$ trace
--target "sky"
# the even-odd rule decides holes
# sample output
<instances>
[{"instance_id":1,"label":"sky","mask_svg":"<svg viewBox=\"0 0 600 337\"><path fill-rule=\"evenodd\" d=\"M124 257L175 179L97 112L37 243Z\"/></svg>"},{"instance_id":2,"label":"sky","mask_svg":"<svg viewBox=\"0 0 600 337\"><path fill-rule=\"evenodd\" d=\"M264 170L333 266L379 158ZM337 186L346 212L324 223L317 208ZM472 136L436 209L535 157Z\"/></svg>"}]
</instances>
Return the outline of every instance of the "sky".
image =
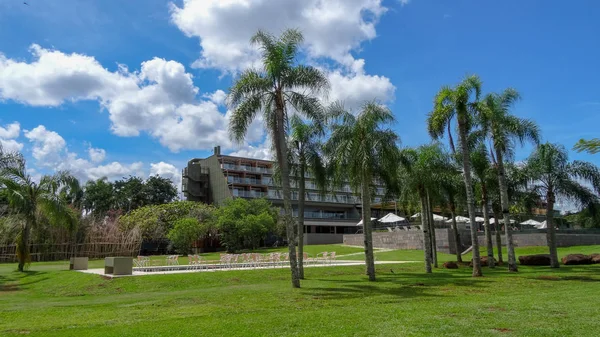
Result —
<instances>
[{"instance_id":1,"label":"sky","mask_svg":"<svg viewBox=\"0 0 600 337\"><path fill-rule=\"evenodd\" d=\"M523 99L514 106L514 114L537 121L545 141L560 143L570 150L578 139L597 137L600 123L600 19L600 2L592 0L569 1L389 0L135 0L25 0L0 0L0 142L5 149L24 152L32 176L68 169L83 181L105 176L112 180L131 175L147 176L159 174L180 184L180 172L190 158L211 156L213 146L220 145L223 153L260 158L269 157L268 144L261 119L253 123L243 144L232 143L226 132L230 112L225 105L226 92L239 72L257 65L258 53L249 43L250 37L260 29L277 35L287 28L301 29L306 39L299 59L322 70L328 77L332 88L324 102L342 101L347 108L357 110L365 100L376 100L388 106L397 118L394 127L405 146L416 146L431 141L424 124L435 94L442 85L455 85L467 74L478 74L483 81L483 93L497 92L511 86L519 91ZM600 166L600 156L571 152L570 158L590 161ZM524 160L533 149L531 145L518 149L515 160Z\"/></svg>"}]
</instances>

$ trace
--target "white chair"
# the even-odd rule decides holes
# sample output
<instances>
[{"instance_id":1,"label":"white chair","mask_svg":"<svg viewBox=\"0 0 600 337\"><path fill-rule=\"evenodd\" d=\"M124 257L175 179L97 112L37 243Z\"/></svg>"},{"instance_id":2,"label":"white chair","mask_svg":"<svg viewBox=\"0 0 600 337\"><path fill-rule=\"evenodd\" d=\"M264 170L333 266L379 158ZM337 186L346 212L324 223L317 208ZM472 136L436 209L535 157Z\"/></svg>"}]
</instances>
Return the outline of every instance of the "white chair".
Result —
<instances>
[{"instance_id":1,"label":"white chair","mask_svg":"<svg viewBox=\"0 0 600 337\"><path fill-rule=\"evenodd\" d=\"M316 259L318 263L318 261L321 261L321 263L325 263L327 261L328 253L329 252L324 252L317 254L317 255ZM320 259L319 257L320 255Z\"/></svg>"},{"instance_id":2,"label":"white chair","mask_svg":"<svg viewBox=\"0 0 600 337\"><path fill-rule=\"evenodd\" d=\"M390 227L386 227L388 231L389 232L393 232L393 229Z\"/></svg>"}]
</instances>

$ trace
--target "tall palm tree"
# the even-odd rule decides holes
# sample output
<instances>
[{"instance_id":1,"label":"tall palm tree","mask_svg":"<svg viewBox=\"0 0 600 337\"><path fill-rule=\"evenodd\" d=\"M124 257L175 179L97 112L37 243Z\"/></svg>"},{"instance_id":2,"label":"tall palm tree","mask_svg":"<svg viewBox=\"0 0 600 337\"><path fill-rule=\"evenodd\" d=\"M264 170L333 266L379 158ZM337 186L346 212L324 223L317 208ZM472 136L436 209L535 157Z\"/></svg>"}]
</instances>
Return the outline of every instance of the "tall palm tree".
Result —
<instances>
[{"instance_id":1,"label":"tall palm tree","mask_svg":"<svg viewBox=\"0 0 600 337\"><path fill-rule=\"evenodd\" d=\"M447 170L442 168L446 163L446 155L442 150L439 143L434 143L421 146L415 149L405 149L403 152L403 158L408 164L400 167L399 179L405 192L404 195L416 192L419 198L421 211L420 215L424 240L425 269L428 274L432 272L431 266L434 261L433 243L434 239L433 227L429 217L431 213L428 200L428 191L433 190L443 179L439 173Z\"/></svg>"},{"instance_id":2,"label":"tall palm tree","mask_svg":"<svg viewBox=\"0 0 600 337\"><path fill-rule=\"evenodd\" d=\"M29 239L32 229L38 227L42 217L47 219L52 224L58 226L64 226L70 229L76 228L77 214L69 206L69 202L62 197L60 190L65 186L71 186L74 191L78 185L78 180L66 172L60 172L52 176L43 176L37 184L31 176L27 174L24 161L15 165L10 165L0 170L0 192L8 202L10 210L21 219L22 225L19 232L17 244L18 270L22 272L26 264L30 262Z\"/></svg>"},{"instance_id":3,"label":"tall palm tree","mask_svg":"<svg viewBox=\"0 0 600 337\"><path fill-rule=\"evenodd\" d=\"M511 156L516 140L522 145L527 141L539 144L540 134L538 126L532 121L527 119L519 118L510 114L510 109L520 98L519 93L513 89L509 88L504 90L501 94L494 93L486 95L479 106L479 118L483 130L492 141L497 169L501 201L503 220L505 230L509 271L518 271L510 226L510 216L508 188L506 177L504 158Z\"/></svg>"},{"instance_id":4,"label":"tall palm tree","mask_svg":"<svg viewBox=\"0 0 600 337\"><path fill-rule=\"evenodd\" d=\"M464 183L460 176L460 172L456 166L449 165L449 168L443 172L439 184L440 191L444 198L450 212L452 223L452 228L454 237L457 262L462 262L462 255L460 235L457 225L456 219L457 213L457 207L461 194L464 194Z\"/></svg>"},{"instance_id":5,"label":"tall palm tree","mask_svg":"<svg viewBox=\"0 0 600 337\"><path fill-rule=\"evenodd\" d=\"M557 198L569 199L585 206L594 206L598 204L599 199L596 193L600 193L600 169L591 163L580 161L569 162L567 151L563 146L549 143L545 143L538 146L534 152L527 160L525 169L530 182L545 198L546 204L547 241L549 248L552 268L558 268L559 264L555 239L554 206ZM583 184L587 183L591 185L593 190ZM589 207L594 210L598 207Z\"/></svg>"},{"instance_id":6,"label":"tall palm tree","mask_svg":"<svg viewBox=\"0 0 600 337\"><path fill-rule=\"evenodd\" d=\"M488 266L491 268L495 267L492 237L489 218L488 207L489 205L488 182L490 174L490 163L485 145L481 144L471 153L471 160L473 168L473 172L476 179L481 198L480 199L484 221L484 225L488 262Z\"/></svg>"},{"instance_id":7,"label":"tall palm tree","mask_svg":"<svg viewBox=\"0 0 600 337\"><path fill-rule=\"evenodd\" d=\"M279 38L259 30L252 38L250 42L261 47L263 70L248 70L242 73L229 90L227 102L232 111L229 126L230 137L237 142L242 142L252 121L256 118L257 114L262 113L265 126L271 137L275 149L277 162L280 168L284 208L284 220L286 227L293 287L300 287L295 245L296 231L292 213L287 142L287 133L288 113L290 108L318 123L323 121L323 109L318 96L327 92L329 84L325 75L318 69L296 63L296 55L304 37L298 30L286 30Z\"/></svg>"},{"instance_id":8,"label":"tall palm tree","mask_svg":"<svg viewBox=\"0 0 600 337\"><path fill-rule=\"evenodd\" d=\"M332 105L332 113L335 117L331 126L331 135L325 145L326 158L334 175L334 182L338 183L347 180L354 191L362 196L362 201L366 272L370 281L375 281L375 271L373 253L371 218L371 197L373 193L374 183L378 180L385 184L388 189L394 189L397 168L399 163L402 162L400 152L396 144L399 140L397 134L388 126L395 121L392 112L385 107L374 102L368 102L363 105L360 114L356 115L346 111L340 103Z\"/></svg>"},{"instance_id":9,"label":"tall palm tree","mask_svg":"<svg viewBox=\"0 0 600 337\"><path fill-rule=\"evenodd\" d=\"M467 207L471 224L475 224L475 210L472 179L471 174L470 152L468 145L468 137L477 111L479 98L481 93L481 82L478 76L474 75L467 77L460 83L453 88L446 86L442 87L435 97L433 111L429 114L428 121L428 130L431 136L435 139L442 137L454 117L457 121L459 134L459 143L462 155L463 177L466 191ZM479 246L477 240L477 230L475 226L471 226L471 237L473 248L473 276L482 276L479 251Z\"/></svg>"},{"instance_id":10,"label":"tall palm tree","mask_svg":"<svg viewBox=\"0 0 600 337\"><path fill-rule=\"evenodd\" d=\"M304 225L304 218L306 178L306 174L310 174L317 187L324 191L326 186L326 170L325 165L322 159L322 145L318 139L324 135L323 124L315 123L306 123L297 115L293 115L290 120L290 135L288 143L292 176L296 178L299 192L298 201L298 256L299 278L304 279L303 257Z\"/></svg>"}]
</instances>

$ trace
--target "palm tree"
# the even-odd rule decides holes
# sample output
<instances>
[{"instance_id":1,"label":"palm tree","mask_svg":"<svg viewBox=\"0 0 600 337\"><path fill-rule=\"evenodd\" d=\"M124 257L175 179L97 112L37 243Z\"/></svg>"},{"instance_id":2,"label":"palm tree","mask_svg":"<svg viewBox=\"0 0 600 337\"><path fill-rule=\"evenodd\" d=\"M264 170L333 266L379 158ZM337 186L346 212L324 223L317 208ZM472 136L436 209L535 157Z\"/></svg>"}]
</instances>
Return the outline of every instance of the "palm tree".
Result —
<instances>
[{"instance_id":1,"label":"palm tree","mask_svg":"<svg viewBox=\"0 0 600 337\"><path fill-rule=\"evenodd\" d=\"M323 118L323 108L317 96L327 92L329 84L325 75L316 68L297 64L296 55L304 37L298 30L287 30L278 38L259 30L252 38L250 42L261 47L263 70L248 70L242 73L229 90L227 102L232 111L229 126L230 137L241 144L251 123L256 117L258 113L262 113L265 126L271 137L276 154L276 159L281 171L281 180L283 192L284 216L286 227L293 287L300 287L295 245L296 231L292 214L287 141L288 109L292 108L306 117L319 123Z\"/></svg>"},{"instance_id":2,"label":"palm tree","mask_svg":"<svg viewBox=\"0 0 600 337\"><path fill-rule=\"evenodd\" d=\"M434 226L430 218L431 212L428 199L428 192L433 190L443 180L443 176L438 173L448 172L447 168L442 168L447 164L446 160L447 156L442 150L439 143L432 144L424 145L416 149L404 149L403 154L404 160L408 163L404 167L400 166L399 180L404 191L403 195L416 192L419 198L421 211L420 215L424 240L425 269L428 274L432 272L431 265L434 261L435 256L433 247L434 241Z\"/></svg>"},{"instance_id":3,"label":"palm tree","mask_svg":"<svg viewBox=\"0 0 600 337\"><path fill-rule=\"evenodd\" d=\"M487 183L490 175L490 163L485 145L481 144L471 153L471 159L474 175L477 180L477 184L480 190L482 213L483 213L488 261L488 266L491 268L495 267L494 258L493 245L488 211L489 201L488 187Z\"/></svg>"},{"instance_id":4,"label":"palm tree","mask_svg":"<svg viewBox=\"0 0 600 337\"><path fill-rule=\"evenodd\" d=\"M600 193L600 171L598 167L588 162L578 161L569 162L568 153L563 146L549 143L545 143L538 146L534 152L527 160L525 169L531 185L545 197L546 205L547 240L549 248L552 268L558 268L559 264L555 239L554 210L554 204L558 198L568 199L576 202L584 206L593 206L589 209L596 209L595 205L600 201L598 197L594 192ZM591 184L593 190L583 184Z\"/></svg>"},{"instance_id":5,"label":"palm tree","mask_svg":"<svg viewBox=\"0 0 600 337\"><path fill-rule=\"evenodd\" d=\"M8 202L10 210L22 221L17 243L18 270L22 272L26 264L30 262L29 239L32 228L38 227L41 218L45 218L52 224L58 226L65 226L70 229L76 228L77 214L69 206L68 201L63 198L59 190L65 186L72 186L72 190L77 189L78 183L77 179L65 172L60 172L52 176L43 176L37 184L26 172L25 163L22 161L16 165L10 165L0 170L0 179L1 193Z\"/></svg>"},{"instance_id":6,"label":"palm tree","mask_svg":"<svg viewBox=\"0 0 600 337\"><path fill-rule=\"evenodd\" d=\"M483 130L492 141L497 169L504 227L505 229L509 271L518 271L510 226L510 217L508 187L506 177L504 158L511 157L516 140L522 145L528 140L538 145L540 137L538 126L531 120L519 118L510 114L510 109L515 102L520 98L520 94L515 90L510 88L505 90L500 94L493 93L486 96L481 103L478 108L481 126Z\"/></svg>"},{"instance_id":7,"label":"palm tree","mask_svg":"<svg viewBox=\"0 0 600 337\"><path fill-rule=\"evenodd\" d=\"M331 135L325 146L326 157L334 176L334 181L337 185L347 179L354 191L362 196L363 223L366 267L366 272L370 281L375 281L371 220L371 198L375 181L379 180L389 189L394 189L397 167L401 160L400 152L396 144L399 140L397 134L388 127L395 120L390 110L383 106L374 102L368 102L363 105L360 113L356 116L345 110L339 103L332 106L332 113L334 117L331 127Z\"/></svg>"},{"instance_id":8,"label":"palm tree","mask_svg":"<svg viewBox=\"0 0 600 337\"><path fill-rule=\"evenodd\" d=\"M455 249L457 262L462 262L462 257L461 242L456 220L457 212L457 207L458 201L461 195L461 190L464 195L464 183L461 178L459 169L449 164L449 168L443 172L439 184L439 188L448 206L452 221L452 228L455 241Z\"/></svg>"},{"instance_id":9,"label":"palm tree","mask_svg":"<svg viewBox=\"0 0 600 337\"><path fill-rule=\"evenodd\" d=\"M584 140L586 139L581 139L575 144L574 149L578 152L586 151L587 152L591 154L595 154L599 152L600 152L600 139L598 138L592 138L594 139Z\"/></svg>"},{"instance_id":10,"label":"palm tree","mask_svg":"<svg viewBox=\"0 0 600 337\"><path fill-rule=\"evenodd\" d=\"M466 191L467 207L471 224L475 224L475 210L472 179L471 174L470 152L468 145L468 138L478 107L478 102L481 92L481 82L478 76L473 75L465 78L463 81L453 88L446 86L442 87L434 99L434 107L428 118L428 130L431 136L435 139L442 137L446 129L449 129L448 125L456 116L459 133L459 143L462 155L463 177ZM477 230L475 226L471 226L471 237L473 248L473 276L482 276L479 251L479 246L477 240Z\"/></svg>"},{"instance_id":11,"label":"palm tree","mask_svg":"<svg viewBox=\"0 0 600 337\"><path fill-rule=\"evenodd\" d=\"M297 115L293 115L290 120L290 135L288 144L292 174L298 181L298 256L299 278L304 279L303 257L304 225L304 218L306 174L310 174L313 178L317 187L324 191L326 183L326 171L321 152L322 146L318 139L324 134L323 124L315 123L306 123Z\"/></svg>"}]
</instances>

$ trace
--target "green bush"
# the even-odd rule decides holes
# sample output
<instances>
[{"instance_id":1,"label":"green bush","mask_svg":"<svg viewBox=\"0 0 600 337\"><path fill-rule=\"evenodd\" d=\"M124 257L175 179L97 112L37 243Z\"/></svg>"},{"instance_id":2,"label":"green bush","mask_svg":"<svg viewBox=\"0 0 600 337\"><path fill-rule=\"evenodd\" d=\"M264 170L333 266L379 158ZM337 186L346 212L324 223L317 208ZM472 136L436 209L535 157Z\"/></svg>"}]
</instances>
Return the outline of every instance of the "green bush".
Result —
<instances>
[{"instance_id":1,"label":"green bush","mask_svg":"<svg viewBox=\"0 0 600 337\"><path fill-rule=\"evenodd\" d=\"M192 252L193 243L207 236L212 229L212 224L210 219L206 219L202 222L195 218L183 218L175 221L174 226L169 232L167 236L177 251L182 254L187 254Z\"/></svg>"}]
</instances>

